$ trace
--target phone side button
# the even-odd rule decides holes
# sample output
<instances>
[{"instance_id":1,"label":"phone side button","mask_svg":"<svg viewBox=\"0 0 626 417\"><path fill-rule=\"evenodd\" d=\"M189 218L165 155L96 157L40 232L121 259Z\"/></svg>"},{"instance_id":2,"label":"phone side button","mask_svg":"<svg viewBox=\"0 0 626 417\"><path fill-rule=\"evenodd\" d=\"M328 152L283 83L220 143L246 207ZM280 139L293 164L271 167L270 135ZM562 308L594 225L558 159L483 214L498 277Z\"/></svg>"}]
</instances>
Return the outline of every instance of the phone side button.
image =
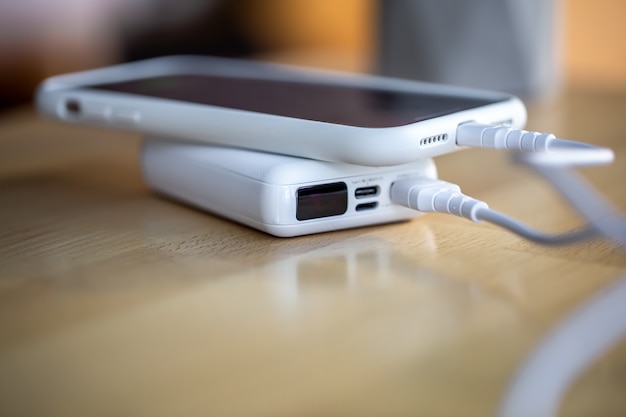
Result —
<instances>
[{"instance_id":1,"label":"phone side button","mask_svg":"<svg viewBox=\"0 0 626 417\"><path fill-rule=\"evenodd\" d=\"M117 125L126 126L135 126L140 120L141 116L139 112L134 110L125 110L113 109L109 116L109 121Z\"/></svg>"}]
</instances>

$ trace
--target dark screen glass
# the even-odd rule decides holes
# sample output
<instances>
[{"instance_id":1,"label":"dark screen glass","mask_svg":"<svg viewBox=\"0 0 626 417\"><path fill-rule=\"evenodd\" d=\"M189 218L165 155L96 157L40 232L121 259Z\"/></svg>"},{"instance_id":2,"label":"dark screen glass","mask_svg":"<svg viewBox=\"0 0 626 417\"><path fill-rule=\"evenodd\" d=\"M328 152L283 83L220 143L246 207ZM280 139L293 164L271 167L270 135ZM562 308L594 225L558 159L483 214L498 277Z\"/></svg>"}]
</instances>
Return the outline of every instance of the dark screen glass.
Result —
<instances>
[{"instance_id":1,"label":"dark screen glass","mask_svg":"<svg viewBox=\"0 0 626 417\"><path fill-rule=\"evenodd\" d=\"M344 214L347 210L348 203L347 186L344 182L332 183L300 188L297 192L297 201L296 218L301 221L326 217Z\"/></svg>"},{"instance_id":2,"label":"dark screen glass","mask_svg":"<svg viewBox=\"0 0 626 417\"><path fill-rule=\"evenodd\" d=\"M91 88L223 107L344 125L375 128L400 126L500 101L487 99L437 95L398 91L391 91L373 88L258 79L253 79L208 75L171 75L114 83L91 86Z\"/></svg>"}]
</instances>

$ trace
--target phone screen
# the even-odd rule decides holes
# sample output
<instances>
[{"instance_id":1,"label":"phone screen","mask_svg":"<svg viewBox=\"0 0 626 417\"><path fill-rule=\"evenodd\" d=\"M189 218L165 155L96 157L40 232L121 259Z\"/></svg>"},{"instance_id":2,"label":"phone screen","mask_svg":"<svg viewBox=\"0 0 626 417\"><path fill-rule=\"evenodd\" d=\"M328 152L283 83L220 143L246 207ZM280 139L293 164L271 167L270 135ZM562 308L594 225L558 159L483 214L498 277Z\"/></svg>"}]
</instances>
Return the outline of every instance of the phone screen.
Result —
<instances>
[{"instance_id":1,"label":"phone screen","mask_svg":"<svg viewBox=\"0 0 626 417\"><path fill-rule=\"evenodd\" d=\"M275 115L358 127L379 128L405 125L449 114L502 101L507 98L490 99L444 95L426 94L366 87L261 79L242 78L212 75L197 75L171 75L89 86L89 88L202 104Z\"/></svg>"}]
</instances>

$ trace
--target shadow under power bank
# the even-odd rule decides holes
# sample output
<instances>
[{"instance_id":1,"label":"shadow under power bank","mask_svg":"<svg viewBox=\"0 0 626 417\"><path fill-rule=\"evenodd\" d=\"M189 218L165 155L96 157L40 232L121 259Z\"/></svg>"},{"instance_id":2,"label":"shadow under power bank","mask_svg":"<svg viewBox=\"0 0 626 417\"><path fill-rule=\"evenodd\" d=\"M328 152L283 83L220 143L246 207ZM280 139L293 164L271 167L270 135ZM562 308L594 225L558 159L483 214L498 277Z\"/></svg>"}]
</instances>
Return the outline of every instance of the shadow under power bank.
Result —
<instances>
[{"instance_id":1,"label":"shadow under power bank","mask_svg":"<svg viewBox=\"0 0 626 417\"><path fill-rule=\"evenodd\" d=\"M148 185L157 192L215 214L279 237L288 237L407 220L421 213L392 203L389 194L390 186L396 179L408 177L437 177L436 166L430 158L403 165L388 167L369 167L307 159L240 149L176 142L155 138L146 138L142 146L141 161L143 176Z\"/></svg>"}]
</instances>

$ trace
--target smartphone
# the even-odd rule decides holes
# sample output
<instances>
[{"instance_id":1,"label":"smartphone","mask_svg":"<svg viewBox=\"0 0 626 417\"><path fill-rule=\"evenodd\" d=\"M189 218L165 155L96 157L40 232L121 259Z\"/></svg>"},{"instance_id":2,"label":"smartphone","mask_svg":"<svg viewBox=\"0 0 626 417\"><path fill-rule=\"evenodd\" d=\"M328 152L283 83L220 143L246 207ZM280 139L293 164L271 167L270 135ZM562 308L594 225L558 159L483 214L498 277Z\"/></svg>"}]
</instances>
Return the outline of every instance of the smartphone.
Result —
<instances>
[{"instance_id":1,"label":"smartphone","mask_svg":"<svg viewBox=\"0 0 626 417\"><path fill-rule=\"evenodd\" d=\"M38 110L45 115L68 122L120 128L167 137L171 140L195 141L264 151L321 160L372 166L397 165L458 150L455 139L457 126L467 121L523 127L526 120L525 107L519 99L510 95L399 79L316 70L258 62L194 56L171 56L53 77L43 82L36 95Z\"/></svg>"},{"instance_id":2,"label":"smartphone","mask_svg":"<svg viewBox=\"0 0 626 417\"><path fill-rule=\"evenodd\" d=\"M397 166L383 167L372 167L316 160L228 147L177 142L167 138L146 138L141 148L141 166L143 177L150 188L158 193L228 219L279 237L289 237L392 222L404 221L419 216L419 212L394 204L390 198L391 184L398 179L409 177L437 178L437 172L433 160L428 158Z\"/></svg>"}]
</instances>

